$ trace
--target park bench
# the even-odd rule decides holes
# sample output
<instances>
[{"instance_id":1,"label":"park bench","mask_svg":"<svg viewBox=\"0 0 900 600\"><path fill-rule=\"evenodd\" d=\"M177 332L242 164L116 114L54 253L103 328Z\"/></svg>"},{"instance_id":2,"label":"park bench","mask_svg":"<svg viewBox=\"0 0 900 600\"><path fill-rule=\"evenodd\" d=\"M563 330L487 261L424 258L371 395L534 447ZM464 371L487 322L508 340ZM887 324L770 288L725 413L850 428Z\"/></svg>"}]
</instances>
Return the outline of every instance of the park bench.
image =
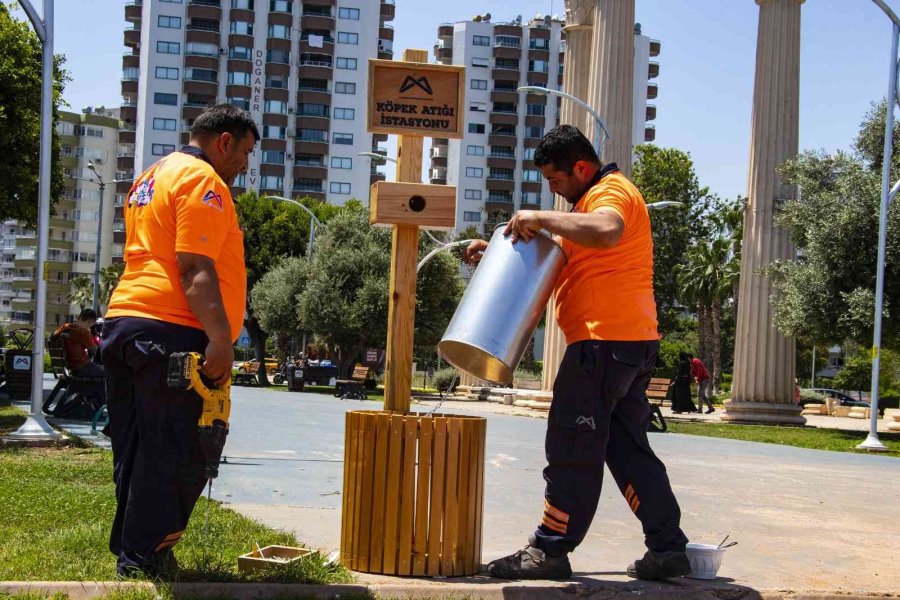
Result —
<instances>
[{"instance_id":1,"label":"park bench","mask_svg":"<svg viewBox=\"0 0 900 600\"><path fill-rule=\"evenodd\" d=\"M56 385L42 405L42 409L45 414L63 418L94 418L94 424L106 409L105 395L100 397L88 390L89 387L105 383L105 378L97 376L76 376L69 364L66 349L66 341L69 334L65 331L58 335L53 335L48 338L46 346L50 359L51 371L58 380Z\"/></svg>"},{"instance_id":2,"label":"park bench","mask_svg":"<svg viewBox=\"0 0 900 600\"><path fill-rule=\"evenodd\" d=\"M661 411L661 407L667 400L668 391L671 384L671 380L666 378L651 378L646 388L645 393L651 409L651 420L648 429L650 431L663 432L667 431L667 425Z\"/></svg>"},{"instance_id":3,"label":"park bench","mask_svg":"<svg viewBox=\"0 0 900 600\"><path fill-rule=\"evenodd\" d=\"M257 386L259 383L257 373L239 373L241 372L232 374L232 384L240 386Z\"/></svg>"},{"instance_id":4,"label":"park bench","mask_svg":"<svg viewBox=\"0 0 900 600\"><path fill-rule=\"evenodd\" d=\"M350 380L336 380L334 396L344 399L353 398L351 399L367 400L367 395L365 386L365 382L369 375L370 368L360 364L356 364Z\"/></svg>"}]
</instances>

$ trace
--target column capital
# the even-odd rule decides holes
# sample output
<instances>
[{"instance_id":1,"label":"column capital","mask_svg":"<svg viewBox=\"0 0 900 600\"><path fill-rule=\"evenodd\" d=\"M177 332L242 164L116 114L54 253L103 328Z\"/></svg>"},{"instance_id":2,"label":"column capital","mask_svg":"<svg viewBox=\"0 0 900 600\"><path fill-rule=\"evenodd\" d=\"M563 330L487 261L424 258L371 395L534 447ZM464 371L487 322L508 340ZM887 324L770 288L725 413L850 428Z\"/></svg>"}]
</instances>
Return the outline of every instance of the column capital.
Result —
<instances>
[{"instance_id":1,"label":"column capital","mask_svg":"<svg viewBox=\"0 0 900 600\"><path fill-rule=\"evenodd\" d=\"M589 27L593 25L593 15L596 4L596 0L565 0L565 20L567 28L570 27L584 26Z\"/></svg>"}]
</instances>

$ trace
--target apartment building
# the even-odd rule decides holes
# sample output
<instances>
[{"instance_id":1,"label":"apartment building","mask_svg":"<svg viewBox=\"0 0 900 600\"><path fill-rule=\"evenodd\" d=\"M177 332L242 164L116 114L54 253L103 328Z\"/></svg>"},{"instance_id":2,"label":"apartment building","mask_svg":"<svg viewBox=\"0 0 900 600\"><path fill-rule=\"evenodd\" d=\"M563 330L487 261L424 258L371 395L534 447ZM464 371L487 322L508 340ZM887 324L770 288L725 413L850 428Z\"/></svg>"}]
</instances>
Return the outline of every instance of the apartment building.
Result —
<instances>
[{"instance_id":1,"label":"apartment building","mask_svg":"<svg viewBox=\"0 0 900 600\"><path fill-rule=\"evenodd\" d=\"M526 23L518 16L513 22L495 23L487 16L468 21L440 24L434 54L439 63L466 65L466 136L461 140L434 139L431 151L430 183L457 186L457 231L473 226L487 233L519 209L551 209L554 201L539 170L533 163L534 152L546 132L559 123L560 98L554 96L517 93L517 87L529 85L559 90L562 86L565 51L564 23L558 19L539 15ZM635 143L654 140L656 130L646 122L655 118L655 106L648 104L648 99L656 98L656 84L648 81L659 74L658 63L649 59L659 54L660 43L641 35L639 24L635 29L634 123L633 132Z\"/></svg>"},{"instance_id":2,"label":"apartment building","mask_svg":"<svg viewBox=\"0 0 900 600\"><path fill-rule=\"evenodd\" d=\"M119 121L117 109L100 108L85 108L82 114L60 111L56 128L60 138L61 159L65 176L65 190L50 219L47 264L48 279L46 321L48 327L56 326L74 318L81 308L68 303L71 279L79 275L92 277L98 260L100 268L109 265L114 255L121 257L122 248L112 244L113 218ZM0 228L0 322L12 326L33 324L36 304L37 258L37 236L35 231L16 221L5 221ZM98 235L101 242L101 253L97 256ZM98 179L104 182L102 194ZM103 214L100 220L101 204Z\"/></svg>"},{"instance_id":3,"label":"apartment building","mask_svg":"<svg viewBox=\"0 0 900 600\"><path fill-rule=\"evenodd\" d=\"M247 174L237 177L232 192L236 194L252 189L260 193L290 197L310 196L339 205L353 197L367 203L370 183L385 179L360 152L387 152L380 144L388 137L366 133L368 58L392 59L394 0L127 0L124 15L129 27L125 30L122 85L124 129L119 133L120 169L131 177L186 142L192 121L209 105L227 102L251 111L263 137L251 158ZM129 186L122 184L118 192L127 193Z\"/></svg>"}]
</instances>

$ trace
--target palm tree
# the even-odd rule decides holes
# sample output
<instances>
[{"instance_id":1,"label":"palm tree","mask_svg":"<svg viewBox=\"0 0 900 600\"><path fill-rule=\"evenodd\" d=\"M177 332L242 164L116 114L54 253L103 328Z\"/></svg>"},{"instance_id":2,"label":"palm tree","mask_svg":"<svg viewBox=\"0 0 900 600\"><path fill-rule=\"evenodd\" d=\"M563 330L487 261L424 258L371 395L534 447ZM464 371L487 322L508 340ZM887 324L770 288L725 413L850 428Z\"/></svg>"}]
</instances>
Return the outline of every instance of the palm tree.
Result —
<instances>
[{"instance_id":1,"label":"palm tree","mask_svg":"<svg viewBox=\"0 0 900 600\"><path fill-rule=\"evenodd\" d=\"M70 303L78 305L80 310L83 310L86 306L90 306L93 301L93 285L90 278L85 275L78 275L70 281L71 291L67 298Z\"/></svg>"},{"instance_id":2,"label":"palm tree","mask_svg":"<svg viewBox=\"0 0 900 600\"><path fill-rule=\"evenodd\" d=\"M100 286L98 302L100 306L107 306L112 294L116 287L123 272L125 267L124 263L114 263L100 270Z\"/></svg>"}]
</instances>

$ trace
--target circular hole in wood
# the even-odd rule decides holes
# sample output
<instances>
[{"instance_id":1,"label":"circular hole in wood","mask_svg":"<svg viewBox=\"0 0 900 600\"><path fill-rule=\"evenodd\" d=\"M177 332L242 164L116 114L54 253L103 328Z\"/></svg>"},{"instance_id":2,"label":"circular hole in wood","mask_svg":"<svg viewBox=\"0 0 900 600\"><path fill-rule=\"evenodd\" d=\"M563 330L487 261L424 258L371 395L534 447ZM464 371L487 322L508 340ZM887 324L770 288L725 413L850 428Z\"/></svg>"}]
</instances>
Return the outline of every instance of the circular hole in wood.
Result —
<instances>
[{"instance_id":1,"label":"circular hole in wood","mask_svg":"<svg viewBox=\"0 0 900 600\"><path fill-rule=\"evenodd\" d=\"M414 212L420 212L424 210L426 205L426 199L420 195L413 195L409 200L409 205L410 209Z\"/></svg>"}]
</instances>

